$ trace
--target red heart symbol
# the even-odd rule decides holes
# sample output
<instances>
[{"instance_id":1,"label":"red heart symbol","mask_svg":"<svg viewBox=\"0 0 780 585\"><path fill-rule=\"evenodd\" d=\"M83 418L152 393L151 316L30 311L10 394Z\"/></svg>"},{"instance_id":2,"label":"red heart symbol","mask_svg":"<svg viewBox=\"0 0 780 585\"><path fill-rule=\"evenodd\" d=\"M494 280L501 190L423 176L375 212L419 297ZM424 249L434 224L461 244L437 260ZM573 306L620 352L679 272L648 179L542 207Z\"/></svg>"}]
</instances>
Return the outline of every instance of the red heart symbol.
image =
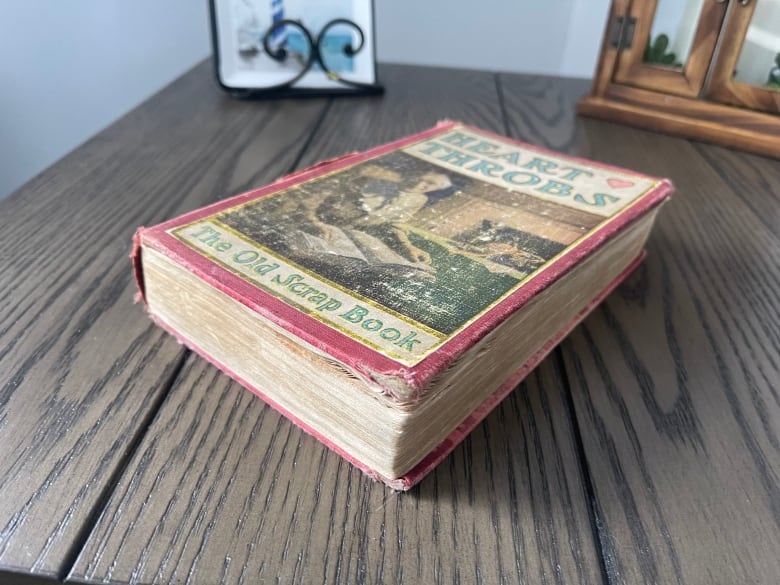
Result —
<instances>
[{"instance_id":1,"label":"red heart symbol","mask_svg":"<svg viewBox=\"0 0 780 585\"><path fill-rule=\"evenodd\" d=\"M621 179L615 178L610 178L606 180L610 187L615 188L624 188L633 186L634 184L633 182Z\"/></svg>"}]
</instances>

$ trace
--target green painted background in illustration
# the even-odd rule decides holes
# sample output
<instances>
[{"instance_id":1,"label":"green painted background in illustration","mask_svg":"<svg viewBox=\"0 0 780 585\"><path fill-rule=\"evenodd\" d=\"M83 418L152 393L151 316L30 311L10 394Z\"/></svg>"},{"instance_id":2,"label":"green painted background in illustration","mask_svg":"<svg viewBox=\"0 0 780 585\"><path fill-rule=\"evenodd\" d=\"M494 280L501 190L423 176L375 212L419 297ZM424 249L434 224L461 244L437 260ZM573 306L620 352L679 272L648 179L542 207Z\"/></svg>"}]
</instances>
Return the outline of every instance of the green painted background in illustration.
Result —
<instances>
[{"instance_id":1,"label":"green painted background in illustration","mask_svg":"<svg viewBox=\"0 0 780 585\"><path fill-rule=\"evenodd\" d=\"M452 333L497 301L529 274L565 248L565 244L478 216L458 218L466 227L453 236L443 238L429 218L457 201L476 201L486 188L485 184L400 152L394 152L219 214L218 219L249 238L312 273L441 333ZM489 185L494 197L507 193L499 187ZM507 206L507 218L514 212Z\"/></svg>"}]
</instances>

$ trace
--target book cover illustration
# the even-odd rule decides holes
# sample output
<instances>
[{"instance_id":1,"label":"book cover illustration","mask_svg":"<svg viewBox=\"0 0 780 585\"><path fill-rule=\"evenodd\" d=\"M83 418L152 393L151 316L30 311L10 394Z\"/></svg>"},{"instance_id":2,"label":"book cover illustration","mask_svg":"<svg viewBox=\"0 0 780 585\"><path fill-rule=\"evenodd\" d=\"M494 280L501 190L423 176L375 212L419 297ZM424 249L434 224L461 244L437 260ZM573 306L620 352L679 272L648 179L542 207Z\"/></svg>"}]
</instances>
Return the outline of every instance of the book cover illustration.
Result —
<instances>
[{"instance_id":1,"label":"book cover illustration","mask_svg":"<svg viewBox=\"0 0 780 585\"><path fill-rule=\"evenodd\" d=\"M451 124L403 146L346 162L346 166L220 209L168 229L168 233L192 250L246 282L356 342L402 365L412 368L576 247L657 186L661 181L501 141L472 128Z\"/></svg>"}]
</instances>

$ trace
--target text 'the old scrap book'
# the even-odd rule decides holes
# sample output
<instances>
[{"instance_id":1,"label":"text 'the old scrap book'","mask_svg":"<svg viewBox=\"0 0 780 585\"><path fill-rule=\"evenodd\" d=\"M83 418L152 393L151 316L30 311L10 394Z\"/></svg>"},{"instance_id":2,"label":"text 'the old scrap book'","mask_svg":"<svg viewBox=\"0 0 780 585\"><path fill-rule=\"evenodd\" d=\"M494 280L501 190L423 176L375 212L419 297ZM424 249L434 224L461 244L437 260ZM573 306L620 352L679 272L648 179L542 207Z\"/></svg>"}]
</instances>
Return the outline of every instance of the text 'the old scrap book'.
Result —
<instances>
[{"instance_id":1,"label":"text 'the old scrap book'","mask_svg":"<svg viewBox=\"0 0 780 585\"><path fill-rule=\"evenodd\" d=\"M137 232L133 259L141 297L154 321L363 471L397 489L408 489L430 471L515 387L524 376L638 264L658 208L672 190L669 181L554 153L456 123L447 121L434 128L366 152L351 154L281 179L274 183Z\"/></svg>"}]
</instances>

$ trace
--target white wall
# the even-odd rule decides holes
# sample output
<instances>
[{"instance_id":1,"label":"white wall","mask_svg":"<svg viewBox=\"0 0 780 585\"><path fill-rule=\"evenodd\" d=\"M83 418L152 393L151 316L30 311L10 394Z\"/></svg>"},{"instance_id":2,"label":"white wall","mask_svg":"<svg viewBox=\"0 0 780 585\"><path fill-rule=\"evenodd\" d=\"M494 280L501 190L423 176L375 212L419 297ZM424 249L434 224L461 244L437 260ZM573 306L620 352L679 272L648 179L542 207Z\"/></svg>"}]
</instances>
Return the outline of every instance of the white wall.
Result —
<instances>
[{"instance_id":1,"label":"white wall","mask_svg":"<svg viewBox=\"0 0 780 585\"><path fill-rule=\"evenodd\" d=\"M380 61L481 69L487 70L583 77L591 77L594 71L610 1L602 0L375 0L378 57Z\"/></svg>"},{"instance_id":2,"label":"white wall","mask_svg":"<svg viewBox=\"0 0 780 585\"><path fill-rule=\"evenodd\" d=\"M0 21L0 199L207 56L210 52L206 0L3 0Z\"/></svg>"},{"instance_id":3,"label":"white wall","mask_svg":"<svg viewBox=\"0 0 780 585\"><path fill-rule=\"evenodd\" d=\"M209 54L207 0L2 0L0 19L0 199L197 63ZM610 0L375 0L378 61L583 77L592 76Z\"/></svg>"},{"instance_id":4,"label":"white wall","mask_svg":"<svg viewBox=\"0 0 780 585\"><path fill-rule=\"evenodd\" d=\"M592 78L595 72L600 48L605 30L610 6L610 0L572 0L569 24L565 41L566 47L562 61L556 74L569 77Z\"/></svg>"}]
</instances>

